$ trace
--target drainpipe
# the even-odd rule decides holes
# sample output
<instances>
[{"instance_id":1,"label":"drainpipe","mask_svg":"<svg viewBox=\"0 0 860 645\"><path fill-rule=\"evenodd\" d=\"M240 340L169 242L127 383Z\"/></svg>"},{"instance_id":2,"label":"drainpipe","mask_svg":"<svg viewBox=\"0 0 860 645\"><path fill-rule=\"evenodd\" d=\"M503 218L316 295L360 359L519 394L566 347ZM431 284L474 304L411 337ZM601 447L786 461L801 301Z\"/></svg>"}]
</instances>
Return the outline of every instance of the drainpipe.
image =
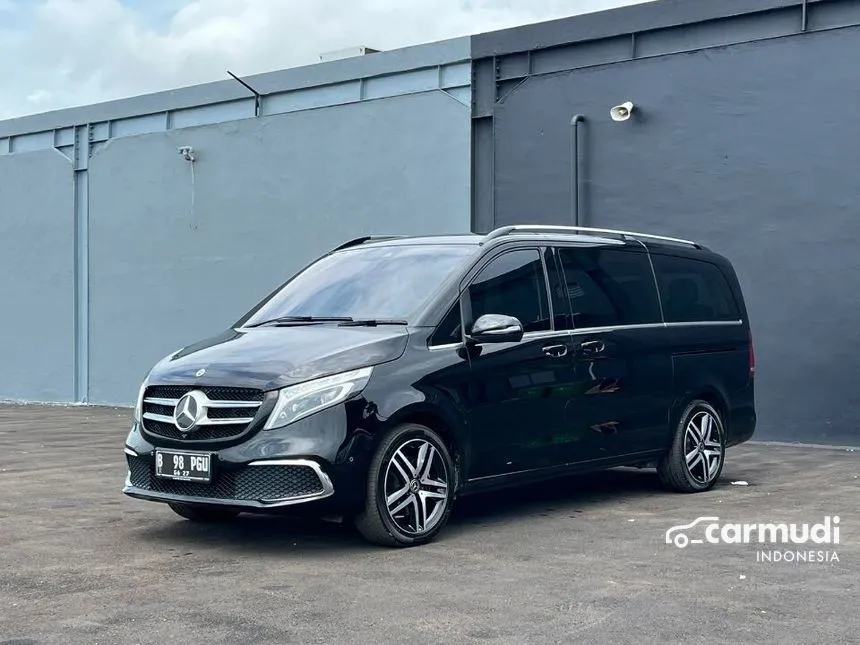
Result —
<instances>
[{"instance_id":1,"label":"drainpipe","mask_svg":"<svg viewBox=\"0 0 860 645\"><path fill-rule=\"evenodd\" d=\"M579 171L579 124L585 121L585 117L581 114L576 114L571 120L571 194L571 216L574 226L580 226L580 199L579 194L580 190Z\"/></svg>"}]
</instances>

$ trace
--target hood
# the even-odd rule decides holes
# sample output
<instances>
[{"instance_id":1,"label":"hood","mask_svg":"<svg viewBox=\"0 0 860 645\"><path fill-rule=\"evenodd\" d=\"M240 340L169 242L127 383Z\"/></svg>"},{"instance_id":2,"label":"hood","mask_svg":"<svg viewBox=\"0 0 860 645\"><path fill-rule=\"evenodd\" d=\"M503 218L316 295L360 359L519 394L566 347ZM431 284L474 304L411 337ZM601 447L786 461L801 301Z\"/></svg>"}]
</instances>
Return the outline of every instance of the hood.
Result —
<instances>
[{"instance_id":1,"label":"hood","mask_svg":"<svg viewBox=\"0 0 860 645\"><path fill-rule=\"evenodd\" d=\"M404 352L408 338L407 327L393 326L365 327L340 327L327 324L254 328L240 330L230 329L221 334L182 349L159 362L150 373L147 382L158 384L194 384L198 386L221 386L248 387L270 390L341 372L394 360ZM206 371L200 376L196 375L201 369Z\"/></svg>"}]
</instances>

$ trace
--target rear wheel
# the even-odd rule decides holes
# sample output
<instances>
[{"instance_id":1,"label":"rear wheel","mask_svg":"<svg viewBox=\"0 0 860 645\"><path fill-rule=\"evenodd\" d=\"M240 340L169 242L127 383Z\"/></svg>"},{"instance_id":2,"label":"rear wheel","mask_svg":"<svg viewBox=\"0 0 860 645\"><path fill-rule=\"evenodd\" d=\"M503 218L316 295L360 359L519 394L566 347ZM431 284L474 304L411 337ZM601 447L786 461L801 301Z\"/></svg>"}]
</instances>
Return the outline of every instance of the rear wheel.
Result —
<instances>
[{"instance_id":1,"label":"rear wheel","mask_svg":"<svg viewBox=\"0 0 860 645\"><path fill-rule=\"evenodd\" d=\"M170 503L169 506L175 513L186 519L196 522L204 523L221 522L225 522L233 519L240 513L234 510L203 507L177 503Z\"/></svg>"},{"instance_id":2,"label":"rear wheel","mask_svg":"<svg viewBox=\"0 0 860 645\"><path fill-rule=\"evenodd\" d=\"M355 525L365 538L376 544L401 547L423 544L433 539L447 522L453 501L454 467L450 454L440 436L429 428L416 424L404 424L396 428L381 442L371 463L368 474L365 508L356 518Z\"/></svg>"},{"instance_id":3,"label":"rear wheel","mask_svg":"<svg viewBox=\"0 0 860 645\"><path fill-rule=\"evenodd\" d=\"M723 422L719 413L712 405L702 400L694 400L687 407L681 416L670 451L659 462L657 470L663 484L676 491L686 493L703 492L713 487L720 475L723 467L725 454L725 434Z\"/></svg>"}]
</instances>

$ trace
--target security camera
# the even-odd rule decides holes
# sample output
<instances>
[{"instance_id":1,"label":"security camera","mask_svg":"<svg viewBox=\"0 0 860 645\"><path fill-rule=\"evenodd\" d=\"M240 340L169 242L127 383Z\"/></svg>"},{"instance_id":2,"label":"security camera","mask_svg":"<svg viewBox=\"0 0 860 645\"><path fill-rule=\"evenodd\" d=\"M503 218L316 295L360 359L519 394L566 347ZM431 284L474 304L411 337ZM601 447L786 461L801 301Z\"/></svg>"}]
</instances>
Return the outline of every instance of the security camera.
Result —
<instances>
[{"instance_id":1,"label":"security camera","mask_svg":"<svg viewBox=\"0 0 860 645\"><path fill-rule=\"evenodd\" d=\"M183 146L178 148L178 152L186 161L195 162L195 156L193 147L189 146Z\"/></svg>"},{"instance_id":2,"label":"security camera","mask_svg":"<svg viewBox=\"0 0 860 645\"><path fill-rule=\"evenodd\" d=\"M634 109L634 104L629 101L622 104L612 107L610 111L610 116L612 120L618 122L625 121L629 119Z\"/></svg>"}]
</instances>

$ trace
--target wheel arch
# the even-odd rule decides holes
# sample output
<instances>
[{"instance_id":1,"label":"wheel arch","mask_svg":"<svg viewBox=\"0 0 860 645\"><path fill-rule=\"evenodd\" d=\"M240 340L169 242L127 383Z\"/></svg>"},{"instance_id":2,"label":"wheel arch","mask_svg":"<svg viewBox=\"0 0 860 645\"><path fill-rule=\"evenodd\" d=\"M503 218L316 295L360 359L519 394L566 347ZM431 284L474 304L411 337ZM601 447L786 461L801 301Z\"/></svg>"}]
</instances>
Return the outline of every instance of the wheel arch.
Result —
<instances>
[{"instance_id":1,"label":"wheel arch","mask_svg":"<svg viewBox=\"0 0 860 645\"><path fill-rule=\"evenodd\" d=\"M413 423L425 426L438 434L444 442L451 456L455 469L455 490L459 492L465 479L464 474L467 446L462 435L456 431L460 423L453 415L441 408L430 404L424 403L409 405L399 410L388 419L387 425L389 429L407 423Z\"/></svg>"},{"instance_id":2,"label":"wheel arch","mask_svg":"<svg viewBox=\"0 0 860 645\"><path fill-rule=\"evenodd\" d=\"M730 422L730 416L728 404L728 398L720 388L712 384L701 384L684 392L681 396L677 397L673 406L670 421L670 427L673 433L681 420L681 416L689 404L695 400L702 400L714 407L719 414L724 433L728 438Z\"/></svg>"}]
</instances>

